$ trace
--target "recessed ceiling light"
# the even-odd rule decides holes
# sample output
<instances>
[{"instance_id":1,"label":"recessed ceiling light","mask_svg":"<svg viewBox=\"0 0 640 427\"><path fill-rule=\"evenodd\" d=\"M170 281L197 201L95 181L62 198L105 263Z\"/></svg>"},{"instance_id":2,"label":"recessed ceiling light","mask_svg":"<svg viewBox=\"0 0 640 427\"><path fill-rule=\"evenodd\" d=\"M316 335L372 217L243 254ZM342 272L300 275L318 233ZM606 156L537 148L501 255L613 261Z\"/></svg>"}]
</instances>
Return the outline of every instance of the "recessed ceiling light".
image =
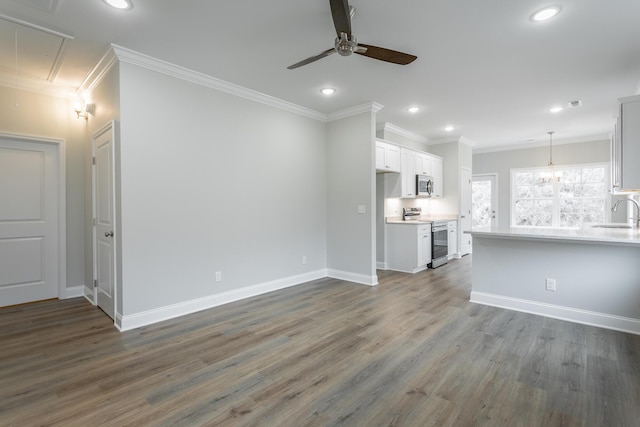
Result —
<instances>
[{"instance_id":1,"label":"recessed ceiling light","mask_svg":"<svg viewBox=\"0 0 640 427\"><path fill-rule=\"evenodd\" d=\"M540 10L531 15L530 19L535 22L541 22L550 19L559 14L561 10L561 6L551 6Z\"/></svg>"},{"instance_id":2,"label":"recessed ceiling light","mask_svg":"<svg viewBox=\"0 0 640 427\"><path fill-rule=\"evenodd\" d=\"M444 129L445 131L450 132L454 130L454 127L451 125L447 125Z\"/></svg>"},{"instance_id":3,"label":"recessed ceiling light","mask_svg":"<svg viewBox=\"0 0 640 427\"><path fill-rule=\"evenodd\" d=\"M552 113L558 113L562 111L564 107L556 106L549 109L551 110L548 110Z\"/></svg>"},{"instance_id":4,"label":"recessed ceiling light","mask_svg":"<svg viewBox=\"0 0 640 427\"><path fill-rule=\"evenodd\" d=\"M414 114L420 111L420 107L416 106L410 106L412 107L408 107L407 110L408 112Z\"/></svg>"},{"instance_id":5,"label":"recessed ceiling light","mask_svg":"<svg viewBox=\"0 0 640 427\"><path fill-rule=\"evenodd\" d=\"M120 9L131 9L133 6L131 0L104 0L107 4L115 8Z\"/></svg>"},{"instance_id":6,"label":"recessed ceiling light","mask_svg":"<svg viewBox=\"0 0 640 427\"><path fill-rule=\"evenodd\" d=\"M323 88L321 91L322 94L328 96L333 95L336 91L335 89L331 88Z\"/></svg>"}]
</instances>

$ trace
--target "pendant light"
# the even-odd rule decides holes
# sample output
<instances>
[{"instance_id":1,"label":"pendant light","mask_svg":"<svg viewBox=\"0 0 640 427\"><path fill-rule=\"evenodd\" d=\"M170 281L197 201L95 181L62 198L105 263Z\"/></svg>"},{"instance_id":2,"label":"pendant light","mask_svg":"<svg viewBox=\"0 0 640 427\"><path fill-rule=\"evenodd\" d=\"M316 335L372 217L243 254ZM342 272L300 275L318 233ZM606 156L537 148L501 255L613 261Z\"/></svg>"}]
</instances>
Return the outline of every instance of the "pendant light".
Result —
<instances>
[{"instance_id":1,"label":"pendant light","mask_svg":"<svg viewBox=\"0 0 640 427\"><path fill-rule=\"evenodd\" d=\"M551 182L554 180L560 181L560 175L556 176L554 169L554 165L552 157L552 135L556 132L552 131L548 132L549 136L549 154L548 171L540 173L543 182Z\"/></svg>"}]
</instances>

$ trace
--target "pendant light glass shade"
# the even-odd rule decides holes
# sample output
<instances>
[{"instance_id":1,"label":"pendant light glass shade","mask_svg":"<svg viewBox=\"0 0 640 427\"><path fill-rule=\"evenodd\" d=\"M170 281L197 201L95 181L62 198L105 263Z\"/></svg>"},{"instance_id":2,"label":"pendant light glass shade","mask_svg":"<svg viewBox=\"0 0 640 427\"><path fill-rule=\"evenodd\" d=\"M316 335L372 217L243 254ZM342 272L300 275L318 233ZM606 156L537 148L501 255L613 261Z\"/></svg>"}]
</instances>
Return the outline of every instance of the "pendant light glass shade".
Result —
<instances>
[{"instance_id":1,"label":"pendant light glass shade","mask_svg":"<svg viewBox=\"0 0 640 427\"><path fill-rule=\"evenodd\" d=\"M540 173L540 178L545 182L551 182L554 180L560 181L561 173L557 173L554 169L554 165L552 155L552 136L554 133L554 131L550 131L546 133L550 134L549 135L549 155L548 170Z\"/></svg>"}]
</instances>

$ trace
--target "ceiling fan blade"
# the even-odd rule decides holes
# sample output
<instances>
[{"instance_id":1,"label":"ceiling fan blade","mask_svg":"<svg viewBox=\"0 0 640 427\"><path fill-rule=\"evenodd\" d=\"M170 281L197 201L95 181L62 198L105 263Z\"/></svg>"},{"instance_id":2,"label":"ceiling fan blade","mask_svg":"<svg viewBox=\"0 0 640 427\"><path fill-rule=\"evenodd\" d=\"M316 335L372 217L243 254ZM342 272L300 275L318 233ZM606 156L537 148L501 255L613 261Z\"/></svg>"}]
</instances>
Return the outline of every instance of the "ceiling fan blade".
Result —
<instances>
[{"instance_id":1,"label":"ceiling fan blade","mask_svg":"<svg viewBox=\"0 0 640 427\"><path fill-rule=\"evenodd\" d=\"M346 33L349 39L351 39L351 21L350 10L348 0L330 0L330 6L335 28L336 29L337 37L340 38L342 33Z\"/></svg>"},{"instance_id":2,"label":"ceiling fan blade","mask_svg":"<svg viewBox=\"0 0 640 427\"><path fill-rule=\"evenodd\" d=\"M328 56L336 52L334 48L331 48L317 55L310 57L292 65L291 65L286 68L291 70L308 64L311 63Z\"/></svg>"},{"instance_id":3,"label":"ceiling fan blade","mask_svg":"<svg viewBox=\"0 0 640 427\"><path fill-rule=\"evenodd\" d=\"M416 60L417 56L401 52L379 47L370 45L362 44L358 43L358 48L362 47L366 48L366 51L356 50L355 53L372 58L401 65L406 65Z\"/></svg>"}]
</instances>

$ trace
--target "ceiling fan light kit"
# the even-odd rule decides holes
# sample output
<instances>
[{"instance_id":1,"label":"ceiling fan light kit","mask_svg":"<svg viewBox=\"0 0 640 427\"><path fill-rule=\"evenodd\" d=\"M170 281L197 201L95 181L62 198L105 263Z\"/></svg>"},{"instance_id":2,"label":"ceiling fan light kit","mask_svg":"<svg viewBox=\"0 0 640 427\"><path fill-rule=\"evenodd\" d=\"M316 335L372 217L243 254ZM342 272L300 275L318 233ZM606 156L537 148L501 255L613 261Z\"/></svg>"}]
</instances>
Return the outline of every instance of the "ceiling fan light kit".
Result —
<instances>
[{"instance_id":1,"label":"ceiling fan light kit","mask_svg":"<svg viewBox=\"0 0 640 427\"><path fill-rule=\"evenodd\" d=\"M406 65L416 60L417 56L401 52L375 46L358 43L356 38L351 31L351 20L356 10L348 4L348 0L330 0L330 6L333 20L337 35L334 44L334 48L325 51L289 66L288 69L295 69L316 61L337 52L341 56L349 56L354 53L387 62L402 65Z\"/></svg>"}]
</instances>

